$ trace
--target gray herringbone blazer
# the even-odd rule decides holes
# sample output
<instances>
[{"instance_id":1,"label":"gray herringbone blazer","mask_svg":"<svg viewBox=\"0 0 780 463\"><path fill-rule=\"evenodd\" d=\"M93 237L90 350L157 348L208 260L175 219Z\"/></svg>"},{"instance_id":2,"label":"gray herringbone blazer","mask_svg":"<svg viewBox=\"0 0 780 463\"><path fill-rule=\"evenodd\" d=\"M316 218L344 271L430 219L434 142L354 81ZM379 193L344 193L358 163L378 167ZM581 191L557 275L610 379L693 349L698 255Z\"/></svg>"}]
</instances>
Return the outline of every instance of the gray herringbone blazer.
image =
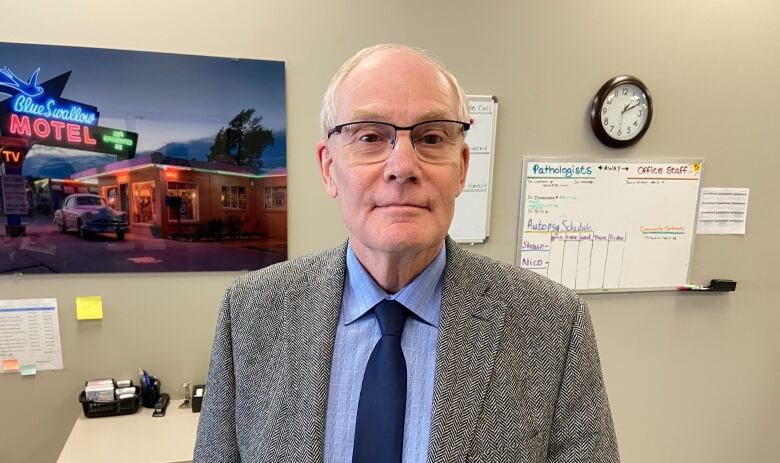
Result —
<instances>
[{"instance_id":1,"label":"gray herringbone blazer","mask_svg":"<svg viewBox=\"0 0 780 463\"><path fill-rule=\"evenodd\" d=\"M465 251L448 238L428 458L428 463L447 462L619 462L616 441L590 318L585 304L570 291L542 277ZM242 276L229 287L221 305L195 451L194 462L323 462L326 409L333 348L344 283L346 244L337 248L275 265Z\"/></svg>"}]
</instances>

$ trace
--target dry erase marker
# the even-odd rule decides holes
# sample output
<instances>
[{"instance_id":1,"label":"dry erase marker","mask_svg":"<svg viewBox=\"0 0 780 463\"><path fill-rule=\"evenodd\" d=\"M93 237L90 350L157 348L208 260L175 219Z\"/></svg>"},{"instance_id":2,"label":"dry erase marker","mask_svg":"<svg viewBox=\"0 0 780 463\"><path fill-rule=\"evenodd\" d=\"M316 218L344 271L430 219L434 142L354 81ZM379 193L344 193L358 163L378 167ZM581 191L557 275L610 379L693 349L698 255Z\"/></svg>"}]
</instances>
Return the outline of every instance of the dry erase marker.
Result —
<instances>
[{"instance_id":1,"label":"dry erase marker","mask_svg":"<svg viewBox=\"0 0 780 463\"><path fill-rule=\"evenodd\" d=\"M683 291L708 291L712 290L709 287L701 285L682 285L677 287L678 290Z\"/></svg>"},{"instance_id":2,"label":"dry erase marker","mask_svg":"<svg viewBox=\"0 0 780 463\"><path fill-rule=\"evenodd\" d=\"M682 285L677 287L678 290L685 291L701 291L724 292L731 292L735 291L737 282L733 280L721 279L712 279L709 286L697 285Z\"/></svg>"}]
</instances>

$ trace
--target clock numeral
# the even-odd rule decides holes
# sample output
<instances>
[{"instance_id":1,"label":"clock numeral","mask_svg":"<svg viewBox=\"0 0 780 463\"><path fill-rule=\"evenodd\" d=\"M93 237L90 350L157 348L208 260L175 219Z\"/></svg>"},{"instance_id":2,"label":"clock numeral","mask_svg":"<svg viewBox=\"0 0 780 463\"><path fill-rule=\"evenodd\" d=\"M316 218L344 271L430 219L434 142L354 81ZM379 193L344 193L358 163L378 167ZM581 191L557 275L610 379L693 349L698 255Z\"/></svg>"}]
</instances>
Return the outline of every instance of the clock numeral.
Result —
<instances>
[{"instance_id":1,"label":"clock numeral","mask_svg":"<svg viewBox=\"0 0 780 463\"><path fill-rule=\"evenodd\" d=\"M631 132L631 127L627 127L627 134L630 134Z\"/></svg>"},{"instance_id":2,"label":"clock numeral","mask_svg":"<svg viewBox=\"0 0 780 463\"><path fill-rule=\"evenodd\" d=\"M617 133L618 136L621 136L622 134L622 130L619 129Z\"/></svg>"},{"instance_id":3,"label":"clock numeral","mask_svg":"<svg viewBox=\"0 0 780 463\"><path fill-rule=\"evenodd\" d=\"M603 108L602 110L602 114L606 114L607 112L607 108Z\"/></svg>"},{"instance_id":4,"label":"clock numeral","mask_svg":"<svg viewBox=\"0 0 780 463\"><path fill-rule=\"evenodd\" d=\"M607 104L610 105L612 104L612 98L608 98L610 99L607 99Z\"/></svg>"},{"instance_id":5,"label":"clock numeral","mask_svg":"<svg viewBox=\"0 0 780 463\"><path fill-rule=\"evenodd\" d=\"M603 121L603 125L608 125L608 118L605 117Z\"/></svg>"},{"instance_id":6,"label":"clock numeral","mask_svg":"<svg viewBox=\"0 0 780 463\"><path fill-rule=\"evenodd\" d=\"M633 125L636 127L638 127L638 121L634 121Z\"/></svg>"},{"instance_id":7,"label":"clock numeral","mask_svg":"<svg viewBox=\"0 0 780 463\"><path fill-rule=\"evenodd\" d=\"M641 108L638 113L638 117L642 117L642 113L643 115Z\"/></svg>"},{"instance_id":8,"label":"clock numeral","mask_svg":"<svg viewBox=\"0 0 780 463\"><path fill-rule=\"evenodd\" d=\"M628 95L628 90L627 88L623 88L623 95Z\"/></svg>"},{"instance_id":9,"label":"clock numeral","mask_svg":"<svg viewBox=\"0 0 780 463\"><path fill-rule=\"evenodd\" d=\"M613 125L611 126L610 127L610 131L611 133L614 128L614 125Z\"/></svg>"}]
</instances>

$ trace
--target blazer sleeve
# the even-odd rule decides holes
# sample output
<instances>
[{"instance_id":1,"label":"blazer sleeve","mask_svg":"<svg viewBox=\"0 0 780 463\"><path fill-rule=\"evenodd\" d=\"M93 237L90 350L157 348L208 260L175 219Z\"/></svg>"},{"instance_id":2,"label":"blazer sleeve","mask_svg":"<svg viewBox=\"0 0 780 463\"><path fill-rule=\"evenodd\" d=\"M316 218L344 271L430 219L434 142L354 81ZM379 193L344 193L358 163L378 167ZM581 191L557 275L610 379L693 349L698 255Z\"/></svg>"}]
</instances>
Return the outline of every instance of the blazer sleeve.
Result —
<instances>
[{"instance_id":1,"label":"blazer sleeve","mask_svg":"<svg viewBox=\"0 0 780 463\"><path fill-rule=\"evenodd\" d=\"M240 462L235 427L235 380L231 330L230 303L231 289L227 289L220 307L206 387L201 410L193 459L194 463Z\"/></svg>"},{"instance_id":2,"label":"blazer sleeve","mask_svg":"<svg viewBox=\"0 0 780 463\"><path fill-rule=\"evenodd\" d=\"M566 357L564 370L560 387L548 445L547 463L620 463L613 423L601 371L593 327L588 309L584 302L579 299L579 306L575 314Z\"/></svg>"}]
</instances>

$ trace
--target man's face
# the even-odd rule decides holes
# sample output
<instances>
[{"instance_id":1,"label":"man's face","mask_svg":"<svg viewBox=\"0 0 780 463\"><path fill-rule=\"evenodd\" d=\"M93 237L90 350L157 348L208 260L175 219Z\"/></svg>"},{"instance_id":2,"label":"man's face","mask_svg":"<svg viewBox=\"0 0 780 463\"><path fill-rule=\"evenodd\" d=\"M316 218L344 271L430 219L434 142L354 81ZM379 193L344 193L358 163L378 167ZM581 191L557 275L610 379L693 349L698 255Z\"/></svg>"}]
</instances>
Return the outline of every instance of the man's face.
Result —
<instances>
[{"instance_id":1,"label":"man's face","mask_svg":"<svg viewBox=\"0 0 780 463\"><path fill-rule=\"evenodd\" d=\"M449 228L453 215L455 199L463 189L469 158L469 148L462 138L448 149L448 156L432 163L421 158L412 145L409 131L399 131L395 146L385 161L365 162L349 155L343 134L336 134L318 145L317 152L324 185L329 195L340 198L342 215L356 252L408 253L438 248ZM408 126L428 120L441 119L458 120L456 94L446 80L433 66L414 54L396 50L383 50L375 53L360 63L342 82L336 93L335 115L337 124L366 120L384 122L400 126Z\"/></svg>"}]
</instances>

